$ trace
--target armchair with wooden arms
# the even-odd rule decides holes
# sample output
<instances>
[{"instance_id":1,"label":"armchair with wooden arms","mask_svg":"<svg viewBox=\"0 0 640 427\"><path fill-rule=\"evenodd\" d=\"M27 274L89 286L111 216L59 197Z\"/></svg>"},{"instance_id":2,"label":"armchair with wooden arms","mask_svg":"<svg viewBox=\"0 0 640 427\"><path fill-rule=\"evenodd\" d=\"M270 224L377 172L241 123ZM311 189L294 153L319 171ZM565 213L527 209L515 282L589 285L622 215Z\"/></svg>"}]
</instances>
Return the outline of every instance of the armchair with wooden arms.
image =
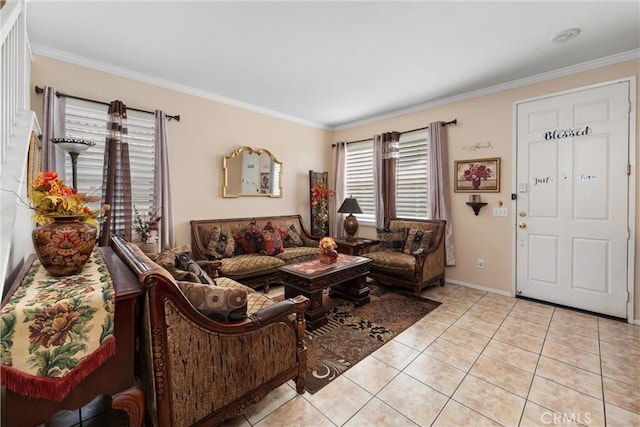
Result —
<instances>
[{"instance_id":1,"label":"armchair with wooden arms","mask_svg":"<svg viewBox=\"0 0 640 427\"><path fill-rule=\"evenodd\" d=\"M298 393L304 393L304 375L306 367L306 349L304 343L305 322L304 313L309 301L302 295L276 303L265 296L228 278L218 278L215 285L177 282L167 270L155 263L137 248L120 237L112 237L112 245L116 253L138 277L145 291L140 336L141 376L149 410L150 423L154 426L167 426L216 425L227 419L240 415L247 407L260 401L272 390L291 379L295 380ZM246 315L239 320L222 321L202 310L189 292L190 286L198 287L197 292L212 288L219 293L226 289L246 291Z\"/></svg>"},{"instance_id":2,"label":"armchair with wooden arms","mask_svg":"<svg viewBox=\"0 0 640 427\"><path fill-rule=\"evenodd\" d=\"M378 238L380 241L379 246L363 256L371 258L369 277L385 285L406 288L410 289L417 297L425 287L437 283L444 286L445 268L445 242L444 235L446 220L426 220L391 218L384 230L379 230ZM395 242L385 239L385 233L400 235L404 238ZM406 240L415 237L416 246L408 245ZM419 243L417 237L421 238Z\"/></svg>"}]
</instances>

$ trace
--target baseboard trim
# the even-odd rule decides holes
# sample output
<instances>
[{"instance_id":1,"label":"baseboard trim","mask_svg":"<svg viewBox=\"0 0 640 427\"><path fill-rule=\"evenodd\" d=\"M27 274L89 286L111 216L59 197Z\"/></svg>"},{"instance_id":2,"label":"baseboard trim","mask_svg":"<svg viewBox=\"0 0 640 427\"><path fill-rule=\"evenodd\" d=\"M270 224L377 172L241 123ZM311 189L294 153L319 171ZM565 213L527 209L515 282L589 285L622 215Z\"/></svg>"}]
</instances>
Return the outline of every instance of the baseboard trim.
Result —
<instances>
[{"instance_id":1,"label":"baseboard trim","mask_svg":"<svg viewBox=\"0 0 640 427\"><path fill-rule=\"evenodd\" d=\"M510 297L515 297L515 294L510 292L487 287L462 281L445 278L445 282L470 288L479 290Z\"/></svg>"}]
</instances>

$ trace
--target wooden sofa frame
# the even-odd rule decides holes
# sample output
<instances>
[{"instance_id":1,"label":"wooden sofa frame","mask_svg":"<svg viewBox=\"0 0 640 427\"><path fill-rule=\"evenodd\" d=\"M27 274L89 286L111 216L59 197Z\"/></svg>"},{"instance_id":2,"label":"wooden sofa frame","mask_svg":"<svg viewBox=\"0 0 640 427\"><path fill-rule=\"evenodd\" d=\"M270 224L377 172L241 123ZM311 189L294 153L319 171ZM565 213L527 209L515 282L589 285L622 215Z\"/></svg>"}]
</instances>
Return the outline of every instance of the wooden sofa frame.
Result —
<instances>
[{"instance_id":1,"label":"wooden sofa frame","mask_svg":"<svg viewBox=\"0 0 640 427\"><path fill-rule=\"evenodd\" d=\"M215 225L227 230L235 223L242 224L243 227L251 221L256 220L263 223L269 220L277 222L290 222L296 225L303 238L309 241L319 241L319 237L311 235L303 226L301 215L282 215L280 216L256 217L236 218L193 220L190 221L191 236L191 245L193 254L196 260L207 260L206 247L202 234L202 230L208 226ZM267 294L271 283L282 283L282 276L279 270L274 272L236 279L245 285L255 289L262 287ZM211 267L215 270L216 266L216 262L212 260ZM218 275L214 271L212 275Z\"/></svg>"},{"instance_id":2,"label":"wooden sofa frame","mask_svg":"<svg viewBox=\"0 0 640 427\"><path fill-rule=\"evenodd\" d=\"M304 312L310 302L306 297L299 296L276 303L255 313L240 321L220 322L207 317L194 308L179 289L171 275L164 269L138 253L122 237L114 236L110 241L115 252L138 278L144 290L140 327L139 357L141 361L138 369L145 391L151 426L212 426L239 415L249 406L260 401L272 390L291 379L295 380L297 393L304 393L306 360Z\"/></svg>"}]
</instances>

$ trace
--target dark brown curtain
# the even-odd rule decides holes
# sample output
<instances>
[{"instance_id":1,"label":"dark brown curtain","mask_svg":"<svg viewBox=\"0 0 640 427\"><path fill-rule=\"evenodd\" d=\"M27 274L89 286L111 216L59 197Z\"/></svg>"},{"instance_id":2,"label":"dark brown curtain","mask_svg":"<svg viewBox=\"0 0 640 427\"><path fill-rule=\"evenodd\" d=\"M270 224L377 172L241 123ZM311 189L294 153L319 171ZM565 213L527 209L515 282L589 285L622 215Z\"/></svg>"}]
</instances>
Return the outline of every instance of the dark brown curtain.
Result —
<instances>
[{"instance_id":1,"label":"dark brown curtain","mask_svg":"<svg viewBox=\"0 0 640 427\"><path fill-rule=\"evenodd\" d=\"M132 228L132 210L129 150L127 140L127 127L126 122L127 116L126 107L121 101L117 100L110 103L108 115L106 143L104 157L103 190L102 195L103 203L108 204L112 207L107 213L107 219L102 225L100 246L109 246L110 235L121 235L131 242Z\"/></svg>"},{"instance_id":2,"label":"dark brown curtain","mask_svg":"<svg viewBox=\"0 0 640 427\"><path fill-rule=\"evenodd\" d=\"M400 132L393 131L374 136L374 192L376 196L376 227L383 228L389 219L396 216L396 192L397 181L396 177L397 163L399 156L399 146Z\"/></svg>"}]
</instances>

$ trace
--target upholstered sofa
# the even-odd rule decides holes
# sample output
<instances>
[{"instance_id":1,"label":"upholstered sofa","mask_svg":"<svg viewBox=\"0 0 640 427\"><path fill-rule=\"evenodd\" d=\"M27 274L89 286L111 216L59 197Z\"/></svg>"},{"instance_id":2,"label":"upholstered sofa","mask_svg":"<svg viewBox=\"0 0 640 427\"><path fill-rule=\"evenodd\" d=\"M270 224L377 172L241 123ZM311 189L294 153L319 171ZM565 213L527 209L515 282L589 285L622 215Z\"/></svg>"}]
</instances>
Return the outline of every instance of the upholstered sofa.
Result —
<instances>
[{"instance_id":1,"label":"upholstered sofa","mask_svg":"<svg viewBox=\"0 0 640 427\"><path fill-rule=\"evenodd\" d=\"M196 282L177 281L169 271L153 261L136 246L119 237L112 237L111 244L117 254L139 279L144 291L141 310L139 354L137 371L140 375L147 403L149 423L154 426L216 425L225 420L239 415L249 406L263 399L270 391L291 379L295 380L297 392L303 393L306 362L304 311L308 305L308 299L299 296L276 303L267 297L228 278L217 278L214 284L201 284L199 276L206 276L197 266L187 268L196 274L183 274L183 279L188 276L197 277Z\"/></svg>"},{"instance_id":2,"label":"upholstered sofa","mask_svg":"<svg viewBox=\"0 0 640 427\"><path fill-rule=\"evenodd\" d=\"M378 231L378 245L372 247L371 251L363 256L371 258L369 277L385 285L406 288L418 296L425 287L434 284L444 285L445 269L445 245L444 232L446 221L440 220L426 220L391 218L384 229Z\"/></svg>"},{"instance_id":3,"label":"upholstered sofa","mask_svg":"<svg viewBox=\"0 0 640 427\"><path fill-rule=\"evenodd\" d=\"M196 260L209 260L218 261L214 266L219 276L231 278L254 289L262 287L267 294L271 283L279 283L282 278L278 267L310 260L318 256L318 247L319 239L310 235L303 226L300 214L280 216L198 220L191 220L191 246Z\"/></svg>"}]
</instances>

